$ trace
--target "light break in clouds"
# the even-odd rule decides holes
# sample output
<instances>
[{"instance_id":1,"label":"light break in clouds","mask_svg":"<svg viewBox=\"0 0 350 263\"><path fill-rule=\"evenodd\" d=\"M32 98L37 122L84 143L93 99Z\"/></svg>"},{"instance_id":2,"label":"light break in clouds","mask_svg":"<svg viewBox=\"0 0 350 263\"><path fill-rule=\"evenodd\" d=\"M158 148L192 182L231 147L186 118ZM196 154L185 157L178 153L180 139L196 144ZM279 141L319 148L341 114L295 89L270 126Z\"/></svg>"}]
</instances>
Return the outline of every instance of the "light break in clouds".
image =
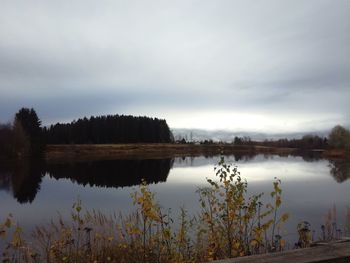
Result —
<instances>
[{"instance_id":1,"label":"light break in clouds","mask_svg":"<svg viewBox=\"0 0 350 263\"><path fill-rule=\"evenodd\" d=\"M0 121L4 122L11 119L16 111L23 106L35 108L45 124L70 120L84 116L106 114L124 114L145 115L166 118L171 128L193 128L243 130L266 132L289 132L327 129L337 124L350 125L350 0L326 0L204 1L101 1L79 0L74 1L0 0Z\"/></svg>"}]
</instances>

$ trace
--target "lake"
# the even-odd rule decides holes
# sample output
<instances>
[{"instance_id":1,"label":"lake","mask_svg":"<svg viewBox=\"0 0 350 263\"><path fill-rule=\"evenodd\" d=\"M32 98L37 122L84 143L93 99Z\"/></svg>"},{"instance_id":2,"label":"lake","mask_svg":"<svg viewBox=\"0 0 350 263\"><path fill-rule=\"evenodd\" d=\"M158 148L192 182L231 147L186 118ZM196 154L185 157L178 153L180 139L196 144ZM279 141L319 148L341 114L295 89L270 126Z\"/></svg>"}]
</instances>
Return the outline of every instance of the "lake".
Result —
<instances>
[{"instance_id":1,"label":"lake","mask_svg":"<svg viewBox=\"0 0 350 263\"><path fill-rule=\"evenodd\" d=\"M38 162L23 162L19 164L0 164L0 219L3 220L8 213L12 213L21 226L29 232L35 225L47 223L59 213L65 218L69 217L72 205L79 197L82 201L84 207L99 210L107 214L118 212L129 213L132 209L132 201L129 195L136 189L142 178L150 183L150 187L156 194L156 198L164 209L171 208L174 219L179 209L183 205L192 215L199 211L198 196L195 191L200 187L207 186L206 178L215 179L214 172L214 165L218 163L220 156L206 157L202 156L170 159L138 160L115 160L88 162L47 164ZM296 227L299 221L309 221L317 239L327 211L335 206L337 210L337 228L344 230L346 210L350 205L350 162L343 160L329 160L306 156L248 155L233 155L225 157L226 162L237 165L242 177L248 181L248 190L250 194L264 193L263 202L270 200L269 194L272 190L272 183L275 177L282 179L282 196L283 200L281 212L289 212L290 218L286 224L282 235L292 242L296 242Z\"/></svg>"}]
</instances>

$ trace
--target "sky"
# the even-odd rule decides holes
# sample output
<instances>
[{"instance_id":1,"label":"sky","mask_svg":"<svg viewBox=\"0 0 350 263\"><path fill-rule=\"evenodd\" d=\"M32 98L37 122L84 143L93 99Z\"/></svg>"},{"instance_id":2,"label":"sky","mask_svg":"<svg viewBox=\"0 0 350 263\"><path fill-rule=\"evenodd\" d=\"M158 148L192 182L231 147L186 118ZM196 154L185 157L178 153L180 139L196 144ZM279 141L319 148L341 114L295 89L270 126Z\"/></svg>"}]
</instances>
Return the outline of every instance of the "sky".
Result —
<instances>
[{"instance_id":1,"label":"sky","mask_svg":"<svg viewBox=\"0 0 350 263\"><path fill-rule=\"evenodd\" d=\"M68 122L83 116L114 114L127 114L165 118L171 128L195 128L200 129L265 132L292 132L324 130L340 124L350 128L350 0L230 0L172 1L62 0L58 1L36 0L0 0L0 122L9 122L20 107L32 107L36 110L44 125L60 122Z\"/></svg>"}]
</instances>

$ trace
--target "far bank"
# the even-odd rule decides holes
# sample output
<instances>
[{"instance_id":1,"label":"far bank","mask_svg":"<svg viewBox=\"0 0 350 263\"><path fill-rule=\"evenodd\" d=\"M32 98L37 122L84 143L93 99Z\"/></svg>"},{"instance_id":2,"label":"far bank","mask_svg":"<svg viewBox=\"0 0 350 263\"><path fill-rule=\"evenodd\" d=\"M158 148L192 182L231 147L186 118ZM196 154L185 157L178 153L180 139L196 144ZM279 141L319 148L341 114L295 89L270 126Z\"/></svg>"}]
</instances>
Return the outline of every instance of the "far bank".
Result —
<instances>
[{"instance_id":1,"label":"far bank","mask_svg":"<svg viewBox=\"0 0 350 263\"><path fill-rule=\"evenodd\" d=\"M292 155L299 155L310 154L319 156L321 158L332 158L350 159L349 154L341 150L323 150L319 149L309 150L303 150L295 148L287 148L271 147L247 145L219 144L181 144L159 143L154 143L150 144L76 144L66 145L47 145L45 155L47 161L56 162L93 160L110 159L118 159L139 158L144 159L184 157L185 156L196 156L203 155L205 156L239 154L274 154L283 156Z\"/></svg>"}]
</instances>

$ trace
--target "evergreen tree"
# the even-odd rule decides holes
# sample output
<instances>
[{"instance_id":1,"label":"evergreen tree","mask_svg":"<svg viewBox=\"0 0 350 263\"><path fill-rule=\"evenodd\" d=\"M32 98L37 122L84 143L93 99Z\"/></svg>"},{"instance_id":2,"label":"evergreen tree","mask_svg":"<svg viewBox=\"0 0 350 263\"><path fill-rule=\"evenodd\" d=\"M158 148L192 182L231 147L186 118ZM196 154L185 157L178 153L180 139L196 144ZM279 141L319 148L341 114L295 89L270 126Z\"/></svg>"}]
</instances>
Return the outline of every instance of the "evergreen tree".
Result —
<instances>
[{"instance_id":1,"label":"evergreen tree","mask_svg":"<svg viewBox=\"0 0 350 263\"><path fill-rule=\"evenodd\" d=\"M17 120L15 120L13 125L12 132L12 144L11 142L13 152L12 156L14 156L17 158L19 158L27 156L30 154L30 142L29 138L23 128L22 123Z\"/></svg>"},{"instance_id":2,"label":"evergreen tree","mask_svg":"<svg viewBox=\"0 0 350 263\"><path fill-rule=\"evenodd\" d=\"M87 144L91 143L96 144L119 143L167 143L172 142L172 134L165 120L155 118L118 115L109 115L105 116L101 116L79 119L70 123L63 124L57 123L44 130L45 134L46 142L52 144Z\"/></svg>"},{"instance_id":3,"label":"evergreen tree","mask_svg":"<svg viewBox=\"0 0 350 263\"><path fill-rule=\"evenodd\" d=\"M13 157L14 152L13 151L12 141L13 135L12 128L10 124L1 124L0 122L0 159L3 158L8 158Z\"/></svg>"},{"instance_id":4,"label":"evergreen tree","mask_svg":"<svg viewBox=\"0 0 350 263\"><path fill-rule=\"evenodd\" d=\"M42 135L41 122L33 108L29 109L30 108L22 108L16 113L15 118L15 123L19 123L28 137L30 142L30 155L33 156L38 156L42 154L44 149L44 141L42 137Z\"/></svg>"}]
</instances>

